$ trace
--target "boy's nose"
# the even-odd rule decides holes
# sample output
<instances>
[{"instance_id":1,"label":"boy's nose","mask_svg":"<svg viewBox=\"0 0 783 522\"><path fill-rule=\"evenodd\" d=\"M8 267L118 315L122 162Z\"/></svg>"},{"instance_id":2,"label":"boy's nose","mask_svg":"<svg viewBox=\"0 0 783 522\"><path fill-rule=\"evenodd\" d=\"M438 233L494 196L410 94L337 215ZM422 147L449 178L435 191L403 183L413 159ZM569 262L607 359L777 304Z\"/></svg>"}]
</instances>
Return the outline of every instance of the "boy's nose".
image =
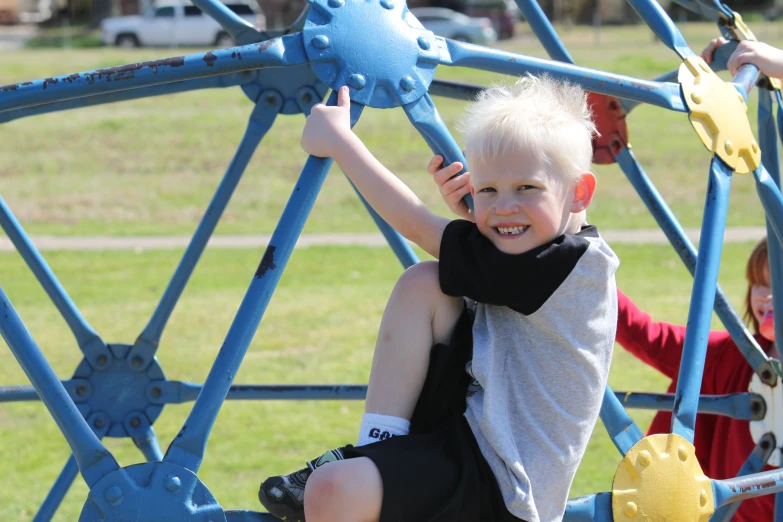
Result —
<instances>
[{"instance_id":1,"label":"boy's nose","mask_svg":"<svg viewBox=\"0 0 783 522\"><path fill-rule=\"evenodd\" d=\"M495 209L495 213L499 215L511 215L519 213L521 209L517 202L512 199L514 198L501 198L496 202Z\"/></svg>"}]
</instances>

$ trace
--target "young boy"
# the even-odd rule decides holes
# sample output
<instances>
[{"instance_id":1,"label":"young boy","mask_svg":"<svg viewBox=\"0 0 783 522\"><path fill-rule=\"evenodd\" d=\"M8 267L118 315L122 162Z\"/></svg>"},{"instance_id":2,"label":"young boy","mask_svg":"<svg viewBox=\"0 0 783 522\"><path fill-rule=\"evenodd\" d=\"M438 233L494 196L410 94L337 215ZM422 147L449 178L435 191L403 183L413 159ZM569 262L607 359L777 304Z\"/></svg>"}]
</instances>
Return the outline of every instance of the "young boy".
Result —
<instances>
[{"instance_id":1,"label":"young boy","mask_svg":"<svg viewBox=\"0 0 783 522\"><path fill-rule=\"evenodd\" d=\"M596 181L590 171L593 126L583 90L575 86L529 75L510 88L488 89L470 108L462 123L472 170L470 188L475 204L475 223L434 216L408 188L377 161L350 129L348 90L341 88L337 107L314 107L303 132L302 147L312 155L333 157L372 206L396 230L441 261L420 263L407 270L394 288L380 325L358 446L329 451L302 471L265 480L258 497L271 513L288 521L329 522L512 521L547 522L561 519L572 480L598 415L609 368L618 317L614 274L619 261L594 228L584 224L584 212L593 197ZM457 163L439 170L441 176L451 177L463 168Z\"/></svg>"}]
</instances>

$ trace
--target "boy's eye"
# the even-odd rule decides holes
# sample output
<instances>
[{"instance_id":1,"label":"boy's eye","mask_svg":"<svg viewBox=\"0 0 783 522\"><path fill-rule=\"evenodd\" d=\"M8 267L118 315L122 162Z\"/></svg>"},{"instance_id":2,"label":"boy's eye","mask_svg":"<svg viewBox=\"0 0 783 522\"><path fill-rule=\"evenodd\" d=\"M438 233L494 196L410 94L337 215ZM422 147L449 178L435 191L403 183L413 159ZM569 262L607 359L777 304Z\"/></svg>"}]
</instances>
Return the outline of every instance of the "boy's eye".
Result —
<instances>
[{"instance_id":1,"label":"boy's eye","mask_svg":"<svg viewBox=\"0 0 783 522\"><path fill-rule=\"evenodd\" d=\"M479 191L479 193L488 193L495 192L497 191L493 188L489 187L484 187L486 188L481 188Z\"/></svg>"},{"instance_id":2,"label":"boy's eye","mask_svg":"<svg viewBox=\"0 0 783 522\"><path fill-rule=\"evenodd\" d=\"M524 191L536 189L536 187L532 185L522 185L518 187L519 192L520 191Z\"/></svg>"}]
</instances>

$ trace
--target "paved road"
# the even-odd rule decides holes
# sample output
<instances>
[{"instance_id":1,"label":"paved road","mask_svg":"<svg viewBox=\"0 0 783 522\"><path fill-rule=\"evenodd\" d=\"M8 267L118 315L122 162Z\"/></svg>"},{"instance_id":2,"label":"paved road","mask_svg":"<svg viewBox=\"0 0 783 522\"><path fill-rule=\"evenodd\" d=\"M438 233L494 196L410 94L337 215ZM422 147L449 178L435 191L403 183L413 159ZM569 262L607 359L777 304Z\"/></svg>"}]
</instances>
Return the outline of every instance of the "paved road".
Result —
<instances>
[{"instance_id":1,"label":"paved road","mask_svg":"<svg viewBox=\"0 0 783 522\"><path fill-rule=\"evenodd\" d=\"M116 237L102 236L84 237L80 236L41 236L30 238L39 250L137 250L160 249L182 249L191 241L189 236ZM326 245L355 245L381 247L387 244L380 232L366 234L310 234L301 236L296 247ZM662 232L657 229L641 229L637 230L602 230L602 235L611 244L664 244L668 242ZM221 235L212 237L208 246L214 248L253 248L266 246L270 239L270 235ZM727 229L723 239L728 242L756 241L766 234L764 227L735 227ZM13 244L3 235L0 239L0 252L14 250ZM692 241L698 241L699 229L685 229Z\"/></svg>"}]
</instances>

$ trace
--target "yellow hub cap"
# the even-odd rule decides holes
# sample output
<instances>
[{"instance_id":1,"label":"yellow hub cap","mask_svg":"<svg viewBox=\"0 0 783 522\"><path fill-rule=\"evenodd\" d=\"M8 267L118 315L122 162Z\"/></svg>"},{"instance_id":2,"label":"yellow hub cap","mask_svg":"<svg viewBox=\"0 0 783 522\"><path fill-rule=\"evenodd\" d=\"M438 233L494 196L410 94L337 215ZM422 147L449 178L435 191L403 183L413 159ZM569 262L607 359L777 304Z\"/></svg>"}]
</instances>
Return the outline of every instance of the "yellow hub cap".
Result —
<instances>
[{"instance_id":1,"label":"yellow hub cap","mask_svg":"<svg viewBox=\"0 0 783 522\"><path fill-rule=\"evenodd\" d=\"M737 173L747 173L758 168L761 160L761 152L753 134L747 115L747 107L742 96L732 85L720 79L700 57L692 56L685 59L679 70L678 79L681 85L685 102L690 111L689 118L697 134L707 149L721 158Z\"/></svg>"},{"instance_id":2,"label":"yellow hub cap","mask_svg":"<svg viewBox=\"0 0 783 522\"><path fill-rule=\"evenodd\" d=\"M613 483L612 505L615 522L707 522L714 511L714 501L710 479L703 474L692 444L682 437L674 434L660 434L646 437L637 443L626 455L616 471Z\"/></svg>"}]
</instances>

